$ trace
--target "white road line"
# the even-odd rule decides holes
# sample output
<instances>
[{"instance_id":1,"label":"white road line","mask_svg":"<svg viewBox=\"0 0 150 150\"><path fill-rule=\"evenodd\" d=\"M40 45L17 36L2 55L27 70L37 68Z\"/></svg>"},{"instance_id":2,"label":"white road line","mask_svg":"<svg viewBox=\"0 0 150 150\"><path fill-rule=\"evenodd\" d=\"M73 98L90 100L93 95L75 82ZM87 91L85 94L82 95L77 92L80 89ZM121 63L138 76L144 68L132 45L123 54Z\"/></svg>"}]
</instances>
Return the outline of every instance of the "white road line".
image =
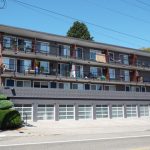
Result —
<instances>
[{"instance_id":1,"label":"white road line","mask_svg":"<svg viewBox=\"0 0 150 150\"><path fill-rule=\"evenodd\" d=\"M103 138L92 139L88 139L74 140L60 141L45 142L32 143L28 143L16 144L0 145L0 147L4 147L17 146L33 145L47 144L51 144L64 143L66 143L79 142L94 141L109 140L125 139L130 138L139 138L150 137L150 135L143 135L139 136L129 136L117 137Z\"/></svg>"}]
</instances>

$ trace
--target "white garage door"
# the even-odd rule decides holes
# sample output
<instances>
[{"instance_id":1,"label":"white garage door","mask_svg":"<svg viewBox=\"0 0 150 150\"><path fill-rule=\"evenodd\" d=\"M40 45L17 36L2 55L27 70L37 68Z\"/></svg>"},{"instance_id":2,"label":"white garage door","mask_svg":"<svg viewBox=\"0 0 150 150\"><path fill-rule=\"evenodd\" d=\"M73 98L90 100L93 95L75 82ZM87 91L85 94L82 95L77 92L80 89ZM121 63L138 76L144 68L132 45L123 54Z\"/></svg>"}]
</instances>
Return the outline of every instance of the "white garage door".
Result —
<instances>
[{"instance_id":1,"label":"white garage door","mask_svg":"<svg viewBox=\"0 0 150 150\"><path fill-rule=\"evenodd\" d=\"M126 108L126 113L127 117L137 117L137 106L135 105L127 105Z\"/></svg>"},{"instance_id":2,"label":"white garage door","mask_svg":"<svg viewBox=\"0 0 150 150\"><path fill-rule=\"evenodd\" d=\"M140 117L146 117L150 116L150 114L149 105L140 105Z\"/></svg>"},{"instance_id":3,"label":"white garage door","mask_svg":"<svg viewBox=\"0 0 150 150\"><path fill-rule=\"evenodd\" d=\"M108 118L109 114L109 109L108 105L96 105L96 118Z\"/></svg>"},{"instance_id":4,"label":"white garage door","mask_svg":"<svg viewBox=\"0 0 150 150\"><path fill-rule=\"evenodd\" d=\"M38 105L37 114L37 120L54 120L54 105L46 105L40 104L42 105Z\"/></svg>"},{"instance_id":5,"label":"white garage door","mask_svg":"<svg viewBox=\"0 0 150 150\"><path fill-rule=\"evenodd\" d=\"M112 118L120 118L124 117L124 109L123 105L112 105Z\"/></svg>"},{"instance_id":6,"label":"white garage door","mask_svg":"<svg viewBox=\"0 0 150 150\"><path fill-rule=\"evenodd\" d=\"M20 114L22 119L25 120L26 120L27 117L27 120L33 120L33 108L31 104L15 104L14 107Z\"/></svg>"},{"instance_id":7,"label":"white garage door","mask_svg":"<svg viewBox=\"0 0 150 150\"><path fill-rule=\"evenodd\" d=\"M92 116L93 110L91 105L79 105L78 108L78 115L79 119L92 119L92 118L93 114Z\"/></svg>"},{"instance_id":8,"label":"white garage door","mask_svg":"<svg viewBox=\"0 0 150 150\"><path fill-rule=\"evenodd\" d=\"M74 119L74 106L72 105L59 105L59 119Z\"/></svg>"}]
</instances>

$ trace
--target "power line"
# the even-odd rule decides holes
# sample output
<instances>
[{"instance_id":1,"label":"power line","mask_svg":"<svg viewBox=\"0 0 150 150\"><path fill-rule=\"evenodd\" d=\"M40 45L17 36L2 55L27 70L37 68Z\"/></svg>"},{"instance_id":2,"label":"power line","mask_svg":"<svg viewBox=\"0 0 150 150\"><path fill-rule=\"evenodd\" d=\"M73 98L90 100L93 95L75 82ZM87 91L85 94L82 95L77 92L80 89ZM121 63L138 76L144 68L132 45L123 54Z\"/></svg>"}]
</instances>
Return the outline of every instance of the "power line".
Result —
<instances>
[{"instance_id":1,"label":"power line","mask_svg":"<svg viewBox=\"0 0 150 150\"><path fill-rule=\"evenodd\" d=\"M139 6L136 4L131 2L133 1L129 0L131 1L124 0L120 0L120 1L135 7L147 12L147 11L150 12L150 10Z\"/></svg>"},{"instance_id":2,"label":"power line","mask_svg":"<svg viewBox=\"0 0 150 150\"><path fill-rule=\"evenodd\" d=\"M141 45L130 42L129 42L125 40L120 39L107 34L103 33L99 31L96 31L96 32L93 30L94 31L90 30L93 32L97 33L97 32L106 37L113 39L113 40L123 42L128 44L133 45L140 47L143 47Z\"/></svg>"},{"instance_id":3,"label":"power line","mask_svg":"<svg viewBox=\"0 0 150 150\"><path fill-rule=\"evenodd\" d=\"M138 2L146 6L149 6L150 8L150 4L147 3L140 0L135 0Z\"/></svg>"},{"instance_id":4,"label":"power line","mask_svg":"<svg viewBox=\"0 0 150 150\"><path fill-rule=\"evenodd\" d=\"M123 35L125 36L134 38L140 40L150 43L150 40L146 39L145 39L141 37L126 33L118 31L114 29L106 27L99 25L96 24L88 21L82 20L77 18L62 14L63 13L58 13L58 12L46 9L35 5L30 4L17 0L12 0L12 1L23 4L28 6L42 10L56 15L69 19L74 21L78 21L83 22L90 25L100 28L104 30L110 31L116 33L121 34L119 35Z\"/></svg>"},{"instance_id":5,"label":"power line","mask_svg":"<svg viewBox=\"0 0 150 150\"><path fill-rule=\"evenodd\" d=\"M91 31L95 33L99 32L100 34L108 38L110 38L114 40L126 43L133 45L135 45L139 47L141 47L143 46L133 43L123 40L120 39L109 35L105 33L100 32L96 30L96 31L92 29ZM61 21L63 21L65 23L67 22L65 21L60 18L54 16L43 12L44 11L38 11L38 9L33 9L29 6L27 6L23 4L17 3L20 5L24 7L33 11L39 12L45 15L47 15L55 19L59 19L60 20L61 19Z\"/></svg>"},{"instance_id":6,"label":"power line","mask_svg":"<svg viewBox=\"0 0 150 150\"><path fill-rule=\"evenodd\" d=\"M101 7L101 8L109 11L120 15L123 16L133 19L137 21L139 21L145 23L150 24L150 21L137 17L130 15L121 11L106 7L101 4L97 3L94 2L90 0L85 0L88 1L96 6Z\"/></svg>"}]
</instances>

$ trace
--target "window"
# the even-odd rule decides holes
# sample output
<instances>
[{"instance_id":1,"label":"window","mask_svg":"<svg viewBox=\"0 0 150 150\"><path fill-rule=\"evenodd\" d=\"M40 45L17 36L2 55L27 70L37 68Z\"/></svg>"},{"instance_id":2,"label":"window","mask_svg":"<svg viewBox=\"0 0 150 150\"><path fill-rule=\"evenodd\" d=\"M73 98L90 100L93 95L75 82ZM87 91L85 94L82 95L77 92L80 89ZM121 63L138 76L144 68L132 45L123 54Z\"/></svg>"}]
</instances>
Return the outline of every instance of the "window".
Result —
<instances>
[{"instance_id":1,"label":"window","mask_svg":"<svg viewBox=\"0 0 150 150\"><path fill-rule=\"evenodd\" d=\"M25 80L17 80L16 82L16 86L19 87L31 87L31 81Z\"/></svg>"},{"instance_id":2,"label":"window","mask_svg":"<svg viewBox=\"0 0 150 150\"><path fill-rule=\"evenodd\" d=\"M142 86L141 88L141 92L146 92L146 87Z\"/></svg>"},{"instance_id":3,"label":"window","mask_svg":"<svg viewBox=\"0 0 150 150\"><path fill-rule=\"evenodd\" d=\"M96 61L100 61L101 62L102 61L103 63L102 58L101 59L102 55L100 54L102 54L100 50L92 50L91 48L90 53L90 59ZM100 58L101 60L101 61L99 60ZM101 57L99 57L100 55Z\"/></svg>"},{"instance_id":4,"label":"window","mask_svg":"<svg viewBox=\"0 0 150 150\"><path fill-rule=\"evenodd\" d=\"M40 61L40 72L43 73L49 73L49 62L47 61Z\"/></svg>"},{"instance_id":5,"label":"window","mask_svg":"<svg viewBox=\"0 0 150 150\"><path fill-rule=\"evenodd\" d=\"M98 84L90 84L90 90L102 90L102 85Z\"/></svg>"},{"instance_id":6,"label":"window","mask_svg":"<svg viewBox=\"0 0 150 150\"><path fill-rule=\"evenodd\" d=\"M27 39L20 39L19 37L18 42L18 49L21 51L31 51L32 47L32 41Z\"/></svg>"},{"instance_id":7,"label":"window","mask_svg":"<svg viewBox=\"0 0 150 150\"><path fill-rule=\"evenodd\" d=\"M78 84L74 84L76 83L72 84L72 89L78 89Z\"/></svg>"},{"instance_id":8,"label":"window","mask_svg":"<svg viewBox=\"0 0 150 150\"><path fill-rule=\"evenodd\" d=\"M109 62L114 62L114 53L110 52L109 55Z\"/></svg>"},{"instance_id":9,"label":"window","mask_svg":"<svg viewBox=\"0 0 150 150\"><path fill-rule=\"evenodd\" d=\"M31 81L24 81L24 87L31 87Z\"/></svg>"},{"instance_id":10,"label":"window","mask_svg":"<svg viewBox=\"0 0 150 150\"><path fill-rule=\"evenodd\" d=\"M50 50L49 43L45 42L42 42L38 41L37 44L37 52L45 53L49 53Z\"/></svg>"},{"instance_id":11,"label":"window","mask_svg":"<svg viewBox=\"0 0 150 150\"><path fill-rule=\"evenodd\" d=\"M108 105L96 105L96 118L108 118L109 114L109 109Z\"/></svg>"},{"instance_id":12,"label":"window","mask_svg":"<svg viewBox=\"0 0 150 150\"><path fill-rule=\"evenodd\" d=\"M90 50L90 58L91 60L95 60L96 62L96 51L92 50Z\"/></svg>"},{"instance_id":13,"label":"window","mask_svg":"<svg viewBox=\"0 0 150 150\"><path fill-rule=\"evenodd\" d=\"M16 86L19 87L23 87L23 81L16 81Z\"/></svg>"},{"instance_id":14,"label":"window","mask_svg":"<svg viewBox=\"0 0 150 150\"><path fill-rule=\"evenodd\" d=\"M83 57L83 49L78 47L76 50L76 58L78 59L82 59Z\"/></svg>"},{"instance_id":15,"label":"window","mask_svg":"<svg viewBox=\"0 0 150 150\"><path fill-rule=\"evenodd\" d=\"M44 105L40 104L38 105L37 114L37 119L40 120L54 120L54 105Z\"/></svg>"},{"instance_id":16,"label":"window","mask_svg":"<svg viewBox=\"0 0 150 150\"><path fill-rule=\"evenodd\" d=\"M70 56L70 46L66 45L60 45L59 48L59 56L71 57Z\"/></svg>"},{"instance_id":17,"label":"window","mask_svg":"<svg viewBox=\"0 0 150 150\"><path fill-rule=\"evenodd\" d=\"M14 82L15 84L14 80L10 79L6 79L6 81L5 85L9 87L14 87L15 86Z\"/></svg>"},{"instance_id":18,"label":"window","mask_svg":"<svg viewBox=\"0 0 150 150\"><path fill-rule=\"evenodd\" d=\"M57 83L55 82L50 82L50 88L57 88Z\"/></svg>"},{"instance_id":19,"label":"window","mask_svg":"<svg viewBox=\"0 0 150 150\"><path fill-rule=\"evenodd\" d=\"M58 83L58 88L63 89L68 89L66 90L70 89L70 83L64 83L66 82L62 83Z\"/></svg>"},{"instance_id":20,"label":"window","mask_svg":"<svg viewBox=\"0 0 150 150\"><path fill-rule=\"evenodd\" d=\"M122 54L120 54L121 63L124 64L128 65L129 64L128 55Z\"/></svg>"},{"instance_id":21,"label":"window","mask_svg":"<svg viewBox=\"0 0 150 150\"><path fill-rule=\"evenodd\" d=\"M75 69L76 67L76 77L79 78L83 78L83 66L79 65L76 65Z\"/></svg>"},{"instance_id":22,"label":"window","mask_svg":"<svg viewBox=\"0 0 150 150\"><path fill-rule=\"evenodd\" d=\"M6 67L6 69L14 71L15 69L15 59L6 57L3 58L3 63Z\"/></svg>"},{"instance_id":23,"label":"window","mask_svg":"<svg viewBox=\"0 0 150 150\"><path fill-rule=\"evenodd\" d=\"M6 48L11 48L11 37L7 36L4 36L3 39L3 47Z\"/></svg>"},{"instance_id":24,"label":"window","mask_svg":"<svg viewBox=\"0 0 150 150\"><path fill-rule=\"evenodd\" d=\"M126 87L126 91L130 91L130 86L126 86L125 89Z\"/></svg>"},{"instance_id":25,"label":"window","mask_svg":"<svg viewBox=\"0 0 150 150\"><path fill-rule=\"evenodd\" d=\"M17 72L21 73L25 73L25 71L29 71L27 70L31 69L31 60L17 60Z\"/></svg>"},{"instance_id":26,"label":"window","mask_svg":"<svg viewBox=\"0 0 150 150\"><path fill-rule=\"evenodd\" d=\"M98 75L98 68L96 67L90 67L90 71L91 77L97 77Z\"/></svg>"},{"instance_id":27,"label":"window","mask_svg":"<svg viewBox=\"0 0 150 150\"><path fill-rule=\"evenodd\" d=\"M17 110L20 114L22 119L25 120L26 120L26 116L27 118L27 120L32 120L33 118L33 108L31 104L15 104L14 106L15 110Z\"/></svg>"},{"instance_id":28,"label":"window","mask_svg":"<svg viewBox=\"0 0 150 150\"><path fill-rule=\"evenodd\" d=\"M58 88L63 89L64 87L64 83L58 83Z\"/></svg>"},{"instance_id":29,"label":"window","mask_svg":"<svg viewBox=\"0 0 150 150\"><path fill-rule=\"evenodd\" d=\"M150 116L149 106L147 105L140 105L140 117L145 117Z\"/></svg>"},{"instance_id":30,"label":"window","mask_svg":"<svg viewBox=\"0 0 150 150\"><path fill-rule=\"evenodd\" d=\"M137 117L137 106L135 105L127 105L126 108L126 113L127 117Z\"/></svg>"},{"instance_id":31,"label":"window","mask_svg":"<svg viewBox=\"0 0 150 150\"><path fill-rule=\"evenodd\" d=\"M59 105L59 119L74 119L74 106L72 105Z\"/></svg>"},{"instance_id":32,"label":"window","mask_svg":"<svg viewBox=\"0 0 150 150\"><path fill-rule=\"evenodd\" d=\"M78 108L78 115L79 119L92 119L93 113L92 115L93 111L92 106L90 105L79 105Z\"/></svg>"},{"instance_id":33,"label":"window","mask_svg":"<svg viewBox=\"0 0 150 150\"><path fill-rule=\"evenodd\" d=\"M41 88L48 88L48 82L47 81L43 81L42 83L41 81Z\"/></svg>"},{"instance_id":34,"label":"window","mask_svg":"<svg viewBox=\"0 0 150 150\"><path fill-rule=\"evenodd\" d=\"M93 90L97 90L97 85L95 84L91 84L90 86L91 88L89 89Z\"/></svg>"},{"instance_id":35,"label":"window","mask_svg":"<svg viewBox=\"0 0 150 150\"><path fill-rule=\"evenodd\" d=\"M124 109L123 105L112 105L112 118L122 118L124 115Z\"/></svg>"},{"instance_id":36,"label":"window","mask_svg":"<svg viewBox=\"0 0 150 150\"><path fill-rule=\"evenodd\" d=\"M85 90L90 90L90 84L85 84Z\"/></svg>"},{"instance_id":37,"label":"window","mask_svg":"<svg viewBox=\"0 0 150 150\"><path fill-rule=\"evenodd\" d=\"M109 73L110 79L115 79L115 69L109 68Z\"/></svg>"},{"instance_id":38,"label":"window","mask_svg":"<svg viewBox=\"0 0 150 150\"><path fill-rule=\"evenodd\" d=\"M70 83L64 83L64 89L70 89Z\"/></svg>"},{"instance_id":39,"label":"window","mask_svg":"<svg viewBox=\"0 0 150 150\"><path fill-rule=\"evenodd\" d=\"M72 89L74 89L83 90L84 88L84 84L80 83L73 83L72 85Z\"/></svg>"},{"instance_id":40,"label":"window","mask_svg":"<svg viewBox=\"0 0 150 150\"><path fill-rule=\"evenodd\" d=\"M36 81L34 83L34 88L40 88L40 82Z\"/></svg>"},{"instance_id":41,"label":"window","mask_svg":"<svg viewBox=\"0 0 150 150\"><path fill-rule=\"evenodd\" d=\"M120 78L125 81L130 81L130 79L129 70L120 70Z\"/></svg>"},{"instance_id":42,"label":"window","mask_svg":"<svg viewBox=\"0 0 150 150\"><path fill-rule=\"evenodd\" d=\"M58 64L58 72L60 76L64 76L69 77L70 75L70 68L69 64L65 64L61 63L63 64Z\"/></svg>"},{"instance_id":43,"label":"window","mask_svg":"<svg viewBox=\"0 0 150 150\"><path fill-rule=\"evenodd\" d=\"M106 91L116 91L116 85L106 85L104 86Z\"/></svg>"}]
</instances>

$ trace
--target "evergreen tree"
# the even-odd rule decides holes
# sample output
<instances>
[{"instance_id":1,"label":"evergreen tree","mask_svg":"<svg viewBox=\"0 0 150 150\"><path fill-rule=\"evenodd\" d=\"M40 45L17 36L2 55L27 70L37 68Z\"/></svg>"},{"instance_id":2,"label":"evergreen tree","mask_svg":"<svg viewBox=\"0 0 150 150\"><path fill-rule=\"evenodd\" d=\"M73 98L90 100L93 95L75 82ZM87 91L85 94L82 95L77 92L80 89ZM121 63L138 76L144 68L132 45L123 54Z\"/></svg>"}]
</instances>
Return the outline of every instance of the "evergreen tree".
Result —
<instances>
[{"instance_id":1,"label":"evergreen tree","mask_svg":"<svg viewBox=\"0 0 150 150\"><path fill-rule=\"evenodd\" d=\"M71 26L67 33L67 36L70 37L78 38L86 40L93 40L93 37L91 37L90 32L88 30L87 26L85 24L78 21L75 21L73 24L73 26Z\"/></svg>"}]
</instances>

